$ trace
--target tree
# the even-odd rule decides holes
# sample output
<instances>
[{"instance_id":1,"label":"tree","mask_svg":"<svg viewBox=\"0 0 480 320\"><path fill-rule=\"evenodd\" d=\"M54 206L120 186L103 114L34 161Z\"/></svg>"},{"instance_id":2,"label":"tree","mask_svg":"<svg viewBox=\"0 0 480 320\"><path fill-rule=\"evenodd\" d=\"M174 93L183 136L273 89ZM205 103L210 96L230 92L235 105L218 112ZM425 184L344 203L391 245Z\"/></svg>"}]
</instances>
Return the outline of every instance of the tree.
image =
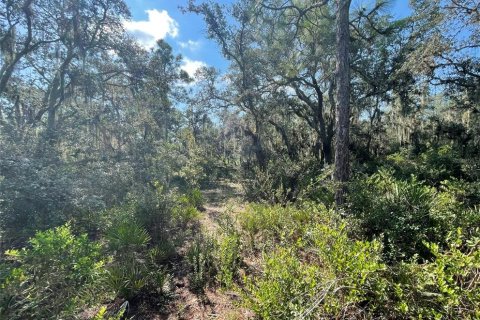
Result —
<instances>
[{"instance_id":1,"label":"tree","mask_svg":"<svg viewBox=\"0 0 480 320\"><path fill-rule=\"evenodd\" d=\"M337 0L336 31L336 61L336 99L337 103L336 110L336 122L335 163L334 180L338 184L335 196L335 201L338 207L344 204L345 196L345 184L348 180L349 176L349 139L350 117L350 67L349 63L350 45L349 18L350 0Z\"/></svg>"}]
</instances>

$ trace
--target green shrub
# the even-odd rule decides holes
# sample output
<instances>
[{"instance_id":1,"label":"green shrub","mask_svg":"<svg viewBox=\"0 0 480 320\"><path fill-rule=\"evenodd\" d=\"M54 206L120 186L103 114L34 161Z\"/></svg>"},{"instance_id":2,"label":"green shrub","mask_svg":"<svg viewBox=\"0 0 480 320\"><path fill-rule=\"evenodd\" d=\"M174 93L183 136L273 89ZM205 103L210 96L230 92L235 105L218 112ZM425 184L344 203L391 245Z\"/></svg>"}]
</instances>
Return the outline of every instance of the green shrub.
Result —
<instances>
[{"instance_id":1,"label":"green shrub","mask_svg":"<svg viewBox=\"0 0 480 320\"><path fill-rule=\"evenodd\" d=\"M174 207L172 211L172 217L175 222L179 225L183 226L199 218L200 216L200 212L193 206L189 205L185 206L179 205L175 207Z\"/></svg>"},{"instance_id":2,"label":"green shrub","mask_svg":"<svg viewBox=\"0 0 480 320\"><path fill-rule=\"evenodd\" d=\"M176 251L174 243L169 239L164 239L164 240L158 243L148 251L151 258L155 263L160 264L164 264L168 262L176 253Z\"/></svg>"},{"instance_id":3,"label":"green shrub","mask_svg":"<svg viewBox=\"0 0 480 320\"><path fill-rule=\"evenodd\" d=\"M172 278L165 268L157 265L153 265L146 261L142 261L131 257L130 259L121 261L121 263L116 263L108 267L106 279L107 288L113 291L116 296L123 299L130 300L142 293L153 293L163 295L169 295L171 290L171 284Z\"/></svg>"},{"instance_id":4,"label":"green shrub","mask_svg":"<svg viewBox=\"0 0 480 320\"><path fill-rule=\"evenodd\" d=\"M189 190L185 195L189 204L193 206L197 209L201 209L204 206L205 202L205 201L201 192L198 188L196 188Z\"/></svg>"},{"instance_id":5,"label":"green shrub","mask_svg":"<svg viewBox=\"0 0 480 320\"><path fill-rule=\"evenodd\" d=\"M308 176L309 169L313 167L312 163L307 159L293 161L285 156L272 159L267 163L266 168L261 168L257 166L244 171L245 178L243 182L246 196L248 200L266 202L272 204L280 203L285 204L295 200L301 186L300 177Z\"/></svg>"},{"instance_id":6,"label":"green shrub","mask_svg":"<svg viewBox=\"0 0 480 320\"><path fill-rule=\"evenodd\" d=\"M425 246L424 242L434 242L443 245L449 231L465 224L478 225L478 219L466 222L473 217L458 199L459 194L448 182L444 182L439 189L426 185L413 176L408 180L399 180L393 177L392 172L382 170L368 178L359 180L353 184L350 194L351 210L355 217L359 219L364 232L370 238L383 236L384 244L384 256L391 261L395 260L408 259L416 254L423 258L431 258L430 250Z\"/></svg>"},{"instance_id":7,"label":"green shrub","mask_svg":"<svg viewBox=\"0 0 480 320\"><path fill-rule=\"evenodd\" d=\"M252 310L262 319L308 319L348 317L358 314L360 310L367 309L374 310L384 304L386 283L381 277L387 267L381 262L381 247L378 242L372 242L352 241L347 235L344 225L337 225L331 221L330 225L324 224L315 224L306 230L305 237L285 247L279 247L264 256L263 269L261 275L246 276L244 280L245 284L245 291L244 295L246 306Z\"/></svg>"},{"instance_id":8,"label":"green shrub","mask_svg":"<svg viewBox=\"0 0 480 320\"><path fill-rule=\"evenodd\" d=\"M313 175L313 177L307 176L302 176L302 185L299 192L297 197L299 201L312 201L316 203L322 203L328 206L334 203L335 182L330 179L333 173L333 167L327 167L321 171L320 174Z\"/></svg>"},{"instance_id":9,"label":"green shrub","mask_svg":"<svg viewBox=\"0 0 480 320\"><path fill-rule=\"evenodd\" d=\"M174 208L177 202L175 189L169 189L157 181L153 183L154 189L149 188L143 191L142 195L138 195L132 199L134 205L134 217L137 222L145 228L146 228L152 238L152 242L164 241L163 236L173 226L172 213L172 208Z\"/></svg>"},{"instance_id":10,"label":"green shrub","mask_svg":"<svg viewBox=\"0 0 480 320\"><path fill-rule=\"evenodd\" d=\"M115 296L128 300L130 300L142 293L150 293L154 292L162 295L170 293L168 289L171 278L167 271L161 264L165 262L171 254L172 247L170 242L166 243L162 242L156 246L148 248L151 238L146 229L141 226L130 217L120 220L109 228L106 233L106 238L108 247L114 255L113 260L108 266L107 271L106 284L108 289L114 292Z\"/></svg>"},{"instance_id":11,"label":"green shrub","mask_svg":"<svg viewBox=\"0 0 480 320\"><path fill-rule=\"evenodd\" d=\"M36 230L43 230L66 223L70 218L76 207L74 203L76 199L73 186L75 177L63 164L58 158L58 153L51 151L46 152L43 158L31 158L31 152L23 154L13 148L9 148L2 144L2 155L0 159L0 228L3 234L2 242L16 247L24 245L30 237L35 235Z\"/></svg>"},{"instance_id":12,"label":"green shrub","mask_svg":"<svg viewBox=\"0 0 480 320\"><path fill-rule=\"evenodd\" d=\"M119 253L124 253L126 254L144 249L148 244L150 242L151 238L147 231L142 227L138 225L135 221L130 221L126 220L117 223L112 226L106 233L106 237L110 249Z\"/></svg>"},{"instance_id":13,"label":"green shrub","mask_svg":"<svg viewBox=\"0 0 480 320\"><path fill-rule=\"evenodd\" d=\"M106 281L107 287L114 292L117 297L129 300L136 296L142 290L146 287L148 283L147 276L149 271L147 266L133 258L128 259L130 260L124 260L120 263L116 263L108 267Z\"/></svg>"},{"instance_id":14,"label":"green shrub","mask_svg":"<svg viewBox=\"0 0 480 320\"><path fill-rule=\"evenodd\" d=\"M217 251L217 269L218 271L217 278L220 284L228 288L232 287L235 278L236 278L238 270L240 266L241 257L240 256L240 248L241 242L239 233L233 233L223 236L219 241Z\"/></svg>"},{"instance_id":15,"label":"green shrub","mask_svg":"<svg viewBox=\"0 0 480 320\"><path fill-rule=\"evenodd\" d=\"M240 215L244 232L248 229L263 240L271 239L271 246L264 249L261 256L260 270L248 269L240 286L244 304L261 319L330 319L343 318L406 319L478 319L480 315L477 307L480 303L480 245L479 230L472 227L478 224L478 210L458 211L458 193L446 182L440 191L422 184L414 179L404 182L385 176L375 184L390 186L392 194L382 194L371 186L369 190L380 195L378 210L384 205L388 211L395 203L400 207L408 208L405 203L410 203L416 211L430 214L446 234L441 236L442 243L422 242L422 246L429 254L428 260L418 258L418 254L412 249L410 258L399 262L388 259L389 264L384 263L385 251L379 239L370 241L359 240L352 219L339 219L333 212L311 205L279 207L250 206L244 216ZM456 233L448 232L447 223L469 226L468 230ZM309 217L303 226L292 221L304 221L298 217ZM422 234L414 235L423 239ZM393 235L399 230L391 230ZM387 200L380 197L393 197Z\"/></svg>"},{"instance_id":16,"label":"green shrub","mask_svg":"<svg viewBox=\"0 0 480 320\"><path fill-rule=\"evenodd\" d=\"M394 298L396 305L397 317L407 318L428 319L479 319L480 313L478 307L480 303L480 284L479 280L480 270L480 238L476 237L467 240L460 230L449 235L447 248L443 250L436 244L427 244L435 258L432 262L421 264L413 263L402 263L394 268Z\"/></svg>"},{"instance_id":17,"label":"green shrub","mask_svg":"<svg viewBox=\"0 0 480 320\"><path fill-rule=\"evenodd\" d=\"M180 225L184 225L199 218L200 214L199 210L203 208L204 202L203 195L199 189L192 189L185 194L178 196L176 203L172 209L172 217L175 223Z\"/></svg>"},{"instance_id":18,"label":"green shrub","mask_svg":"<svg viewBox=\"0 0 480 320\"><path fill-rule=\"evenodd\" d=\"M197 292L202 292L209 283L213 281L216 272L215 265L215 257L214 255L216 247L215 241L211 238L202 236L196 238L188 249L186 255L187 261L189 268L189 282L192 289Z\"/></svg>"},{"instance_id":19,"label":"green shrub","mask_svg":"<svg viewBox=\"0 0 480 320\"><path fill-rule=\"evenodd\" d=\"M404 149L396 153L390 155L386 157L385 165L390 168L395 172L395 176L400 179L407 179L412 175L418 176L420 180L426 181L430 186L438 186L442 181L454 178L459 178L466 177L470 174L462 169L462 160L458 153L449 145L444 145L439 147L429 148L424 152L417 154L408 149Z\"/></svg>"},{"instance_id":20,"label":"green shrub","mask_svg":"<svg viewBox=\"0 0 480 320\"><path fill-rule=\"evenodd\" d=\"M381 259L382 245L377 241L362 241L352 239L348 233L349 226L344 222L338 223L332 222L327 224L323 223L314 225L308 229L303 240L305 244L303 249L310 262L321 268L323 282L322 287L327 283L332 283L332 291L325 295L324 302L319 308L318 313L323 317L336 317L342 314L357 313L361 309L372 312L385 304L387 283L383 276L387 268Z\"/></svg>"},{"instance_id":21,"label":"green shrub","mask_svg":"<svg viewBox=\"0 0 480 320\"><path fill-rule=\"evenodd\" d=\"M76 236L72 234L69 224L38 233L29 240L29 246L20 250L10 250L6 252L7 259L13 263L9 265L7 272L3 272L1 287L1 300L7 302L3 307L2 311L10 319L19 319L69 317L75 314L78 310L94 300L101 289L100 281L104 274L104 258L102 257L100 244L89 241L86 235Z\"/></svg>"},{"instance_id":22,"label":"green shrub","mask_svg":"<svg viewBox=\"0 0 480 320\"><path fill-rule=\"evenodd\" d=\"M141 196L132 196L125 204L119 205L97 213L90 214L89 217L93 222L78 221L75 226L81 229L87 224L91 224L88 229L93 229L94 233L97 237L106 236L108 237L113 236L112 232L122 233L122 224L125 231L129 228L126 224L133 224L144 229L151 239L148 241L155 244L165 242L165 235L173 226L174 222L172 210L176 205L176 197L173 192L168 192L158 183L154 183L155 189L151 189L145 190ZM129 234L122 235L118 233L117 237L129 237ZM173 235L170 233L169 238L171 239ZM129 241L130 245L133 242Z\"/></svg>"},{"instance_id":23,"label":"green shrub","mask_svg":"<svg viewBox=\"0 0 480 320\"><path fill-rule=\"evenodd\" d=\"M106 307L102 306L92 319L93 320L119 320L123 319L128 306L128 303L124 303L121 307L119 311L115 312L112 316L112 312L108 312Z\"/></svg>"},{"instance_id":24,"label":"green shrub","mask_svg":"<svg viewBox=\"0 0 480 320\"><path fill-rule=\"evenodd\" d=\"M242 182L245 192L246 197L249 201L262 202L266 202L272 204L284 204L293 203L299 200L307 200L311 201L326 200L332 199L329 183L331 172L329 167L325 167L319 160L310 155L300 154L293 160L285 154L278 154L274 157L268 159L268 163L263 168L256 165L249 164L243 168L242 173L243 177Z\"/></svg>"},{"instance_id":25,"label":"green shrub","mask_svg":"<svg viewBox=\"0 0 480 320\"><path fill-rule=\"evenodd\" d=\"M239 216L239 222L240 226L250 242L250 247L260 249L273 245L279 241L292 241L302 235L306 226L312 223L332 219L332 212L328 211L323 205L317 205L310 203L304 203L296 206L291 205L287 206L276 205L250 204Z\"/></svg>"},{"instance_id":26,"label":"green shrub","mask_svg":"<svg viewBox=\"0 0 480 320\"><path fill-rule=\"evenodd\" d=\"M244 277L245 288L244 299L246 306L253 311L260 319L292 319L299 318L308 308L308 303L314 298L317 291L317 280L319 280L319 268L314 265L305 264L297 258L295 250L280 248L265 257L262 275L258 276Z\"/></svg>"}]
</instances>

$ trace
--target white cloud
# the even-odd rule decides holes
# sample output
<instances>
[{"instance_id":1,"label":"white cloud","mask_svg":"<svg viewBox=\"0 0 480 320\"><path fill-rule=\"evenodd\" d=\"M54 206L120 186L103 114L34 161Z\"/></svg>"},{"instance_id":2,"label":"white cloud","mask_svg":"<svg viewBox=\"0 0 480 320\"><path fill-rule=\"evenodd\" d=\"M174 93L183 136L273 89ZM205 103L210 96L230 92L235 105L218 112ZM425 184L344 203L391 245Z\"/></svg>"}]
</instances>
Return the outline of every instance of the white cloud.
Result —
<instances>
[{"instance_id":1,"label":"white cloud","mask_svg":"<svg viewBox=\"0 0 480 320\"><path fill-rule=\"evenodd\" d=\"M201 41L197 41L189 40L185 42L179 42L178 45L183 49L187 49L191 51L195 51L199 49L201 45Z\"/></svg>"},{"instance_id":2,"label":"white cloud","mask_svg":"<svg viewBox=\"0 0 480 320\"><path fill-rule=\"evenodd\" d=\"M154 47L157 40L163 39L167 36L175 37L178 36L179 30L178 23L171 17L166 10L160 10L153 9L151 10L146 10L148 20L138 21L133 20L124 22L125 29L130 32L136 37L138 42L146 48L150 48Z\"/></svg>"},{"instance_id":3,"label":"white cloud","mask_svg":"<svg viewBox=\"0 0 480 320\"><path fill-rule=\"evenodd\" d=\"M181 67L181 69L187 72L190 76L190 77L194 78L196 71L203 67L206 67L207 65L205 62L196 60L192 60L187 58L184 58L183 63Z\"/></svg>"}]
</instances>

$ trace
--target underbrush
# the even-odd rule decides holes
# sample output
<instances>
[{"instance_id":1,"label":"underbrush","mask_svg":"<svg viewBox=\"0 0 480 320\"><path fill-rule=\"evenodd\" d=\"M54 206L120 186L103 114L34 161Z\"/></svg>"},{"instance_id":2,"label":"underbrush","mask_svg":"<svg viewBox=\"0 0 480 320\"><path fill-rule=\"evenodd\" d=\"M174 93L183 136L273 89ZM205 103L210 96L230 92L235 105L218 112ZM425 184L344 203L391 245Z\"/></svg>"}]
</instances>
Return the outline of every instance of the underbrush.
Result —
<instances>
[{"instance_id":1,"label":"underbrush","mask_svg":"<svg viewBox=\"0 0 480 320\"><path fill-rule=\"evenodd\" d=\"M140 198L135 198L123 205L95 213L84 213L93 218L87 225L81 217L61 226L36 233L24 248L7 250L5 254L6 259L0 264L0 317L8 319L66 319L79 318L82 313L91 314L93 309L94 319L116 319L128 314L127 306L134 308L137 315L142 316L143 309L161 311L172 297L172 269L171 264L177 255L176 248L183 245L192 222L199 214L189 214L202 204L201 194L196 190L183 194L166 191L157 184L156 189ZM120 308L118 301L124 302Z\"/></svg>"},{"instance_id":2,"label":"underbrush","mask_svg":"<svg viewBox=\"0 0 480 320\"><path fill-rule=\"evenodd\" d=\"M461 226L467 233L480 225L480 216L477 209L467 207L462 201L463 193L458 187L458 183L454 181L443 181L438 188L430 186L413 175L407 180L402 180L395 178L392 172L382 170L372 176L357 180L353 185L350 194L350 209L352 213L358 220L364 235L370 239L377 237L381 237L384 244L383 254L388 261L396 261L410 258L416 255L424 259L428 259L432 257L430 249L426 246L425 242L437 243L441 246L445 246L448 233Z\"/></svg>"},{"instance_id":3,"label":"underbrush","mask_svg":"<svg viewBox=\"0 0 480 320\"><path fill-rule=\"evenodd\" d=\"M227 281L220 282L225 286L237 290L242 296L243 305L254 312L258 318L265 319L370 318L399 318L446 319L460 315L465 319L476 319L479 315L476 307L480 298L480 256L478 234L474 229L464 233L460 229L448 232L444 236L442 246L432 242L421 242L428 252L429 260L419 259L418 255L397 262L386 259L384 243L382 236L363 241L362 229L358 225L358 220L353 218L341 219L336 213L322 205L306 203L286 206L250 205L238 218L237 228L232 237L232 229L226 230L216 254L227 258L218 261L217 271L228 265Z\"/></svg>"},{"instance_id":4,"label":"underbrush","mask_svg":"<svg viewBox=\"0 0 480 320\"><path fill-rule=\"evenodd\" d=\"M108 262L108 258L102 254L101 244L88 240L87 235L76 236L72 234L70 225L66 225L43 232L39 232L29 240L29 247L18 250L10 250L6 251L7 263L2 266L0 300L1 298L1 311L8 319L18 319L53 318L71 317L77 313L82 306L91 304L97 298L101 296L103 289L102 279L106 276L105 266Z\"/></svg>"},{"instance_id":5,"label":"underbrush","mask_svg":"<svg viewBox=\"0 0 480 320\"><path fill-rule=\"evenodd\" d=\"M344 313L354 312L362 304L373 296L381 295L386 285L380 275L385 271L385 265L381 262L380 245L377 241L372 242L353 240L348 235L347 221L340 220L334 212L320 205L304 204L298 207L290 206L284 207L278 206L270 207L258 205L251 205L239 219L247 244L246 254L256 256L260 261L261 272L247 273L240 283L245 305L263 319L304 319L321 317L332 317Z\"/></svg>"},{"instance_id":6,"label":"underbrush","mask_svg":"<svg viewBox=\"0 0 480 320\"><path fill-rule=\"evenodd\" d=\"M294 203L270 204L250 204L239 214L220 217L215 234L209 235L199 229L198 219L204 204L201 191L193 189L181 194L156 184L154 189L139 196L132 196L125 204L95 213L87 212L59 227L36 233L24 248L7 251L0 267L0 316L10 319L77 318L82 314L88 314L95 319L118 319L129 316L129 307L138 317L149 318L148 310L163 311L173 296L173 265L180 262L178 252L185 252L183 265L187 268L188 289L201 296L211 289L234 291L240 298L241 307L252 310L259 319L478 319L480 299L480 212L468 186L474 188L476 180L449 179L435 182L422 179L424 173L417 175L398 172L388 166L373 174L358 177L350 184L349 197L342 216L333 209L330 190L325 196L318 194L325 186L313 181L307 192ZM448 176L444 170L437 178ZM445 161L440 157L432 163ZM428 172L426 164L422 170Z\"/></svg>"},{"instance_id":7,"label":"underbrush","mask_svg":"<svg viewBox=\"0 0 480 320\"><path fill-rule=\"evenodd\" d=\"M251 204L238 217L236 232L239 236L240 261L234 274L244 276L234 278L234 288L243 296L243 304L262 319L335 319L339 318L434 319L478 319L480 315L478 308L480 296L480 217L478 197L478 165L462 159L448 146L430 149L418 154L410 154L406 151L391 155L371 174L358 175L349 186L349 197L342 216L328 208L333 207L327 182L311 182L309 196L299 197L295 203L276 205ZM326 196L311 196L316 191L325 191ZM304 199L316 199L314 204Z\"/></svg>"}]
</instances>

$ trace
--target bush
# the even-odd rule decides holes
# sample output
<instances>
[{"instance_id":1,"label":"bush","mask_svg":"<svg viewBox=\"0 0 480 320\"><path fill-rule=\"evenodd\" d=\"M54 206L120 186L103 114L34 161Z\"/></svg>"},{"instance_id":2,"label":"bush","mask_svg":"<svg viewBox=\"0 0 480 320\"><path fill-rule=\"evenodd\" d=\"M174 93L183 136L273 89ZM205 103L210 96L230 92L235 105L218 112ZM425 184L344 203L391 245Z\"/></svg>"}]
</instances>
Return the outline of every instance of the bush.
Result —
<instances>
[{"instance_id":1,"label":"bush","mask_svg":"<svg viewBox=\"0 0 480 320\"><path fill-rule=\"evenodd\" d=\"M314 211L322 222L315 222L301 229L291 230L298 235L289 239L263 256L262 273L244 277L245 289L244 295L246 306L251 309L262 319L303 319L334 318L344 316L350 317L364 310L376 310L385 302L386 281L381 278L387 267L381 262L381 245L377 242L355 241L350 239L346 231L346 224L339 224L330 212L321 208ZM310 216L307 208L285 208L281 210L287 217ZM288 210L296 213L294 215L288 214ZM289 226L289 222L280 225Z\"/></svg>"},{"instance_id":2,"label":"bush","mask_svg":"<svg viewBox=\"0 0 480 320\"><path fill-rule=\"evenodd\" d=\"M288 319L299 318L308 308L308 304L313 298L317 290L316 286L319 270L315 265L310 266L301 262L296 256L296 253L291 250L280 248L265 257L262 276L258 276L244 277L245 287L244 299L246 306L253 311L259 317L263 319Z\"/></svg>"},{"instance_id":3,"label":"bush","mask_svg":"<svg viewBox=\"0 0 480 320\"><path fill-rule=\"evenodd\" d=\"M112 232L115 225L118 229L123 224L133 224L144 229L149 236L152 243L156 244L165 242L165 236L174 226L173 209L176 205L177 197L174 192L166 191L164 187L159 183L155 182L152 187L141 189L142 194L131 194L127 202L99 212L93 213L87 216L88 220L84 219L77 222L75 226L99 237ZM171 233L168 235L170 240L173 236ZM124 237L129 238L128 233ZM126 240L131 242L131 238ZM121 232L121 230L116 231Z\"/></svg>"},{"instance_id":4,"label":"bush","mask_svg":"<svg viewBox=\"0 0 480 320\"><path fill-rule=\"evenodd\" d=\"M161 264L170 252L167 252L168 246L156 246L148 249L151 239L146 229L141 226L134 220L125 218L112 225L106 233L106 238L108 246L114 254L114 259L107 268L107 272L106 283L108 288L114 292L116 296L128 300L130 300L142 293L170 294L170 289L171 277L166 270Z\"/></svg>"},{"instance_id":5,"label":"bush","mask_svg":"<svg viewBox=\"0 0 480 320\"><path fill-rule=\"evenodd\" d=\"M419 182L413 178L409 181L399 181L384 172L382 178L377 176L374 184L367 191L378 194L375 210L388 210L394 208L403 208L417 211L406 213L399 211L407 216L422 213L431 215L435 226L442 226L441 244L422 241L421 246L429 255L429 259L420 259L414 247L410 249L411 258L398 261L390 259L382 245L382 238L369 241L359 240L354 219L342 219L324 207L307 204L283 207L277 206L250 205L244 214L239 216L243 232L248 235L253 234L257 241L270 243L258 256L255 251L247 260L255 259L260 269L246 269L242 285L235 287L241 291L244 305L262 319L324 319L347 318L412 319L477 319L480 315L477 307L480 303L480 241L478 225L478 210L459 210L460 203L455 199L461 193L448 183L444 183L440 191ZM420 229L418 234L404 234L416 230L413 226L389 225L390 221L383 220L384 224L392 227L390 235L418 236L420 241L424 238ZM455 224L469 226L468 230L453 232L446 231ZM379 193L378 185L389 186L385 194ZM384 257L388 258L389 265L384 262ZM229 248L227 240L223 248ZM234 252L230 249L222 249L226 252ZM381 226L381 222L376 220L377 226ZM417 220L406 220L411 223Z\"/></svg>"},{"instance_id":6,"label":"bush","mask_svg":"<svg viewBox=\"0 0 480 320\"><path fill-rule=\"evenodd\" d=\"M150 188L143 190L139 190L143 193L132 197L131 201L134 207L134 220L147 229L154 243L160 241L164 241L164 234L169 233L169 231L173 225L172 210L175 206L177 202L177 198L175 190L171 190L167 188L161 183L156 181L152 184L154 188Z\"/></svg>"},{"instance_id":7,"label":"bush","mask_svg":"<svg viewBox=\"0 0 480 320\"><path fill-rule=\"evenodd\" d=\"M298 155L297 159L293 160L284 154L271 158L264 168L248 163L244 163L244 167L242 171L243 178L242 183L245 190L245 194L248 200L273 204L284 204L293 203L299 200L325 200L330 199L328 182L331 168L326 168L315 158L308 155Z\"/></svg>"},{"instance_id":8,"label":"bush","mask_svg":"<svg viewBox=\"0 0 480 320\"><path fill-rule=\"evenodd\" d=\"M432 242L444 245L448 232L459 226L478 224L469 212L470 210L464 208L461 202L457 200L459 193L450 183L444 182L438 190L421 182L414 176L405 181L394 178L392 172L382 170L367 178L356 181L353 185L350 194L351 212L359 219L365 235L371 239L382 236L384 243L384 256L390 261L408 259L417 254L422 258L432 258L430 251L423 242Z\"/></svg>"},{"instance_id":9,"label":"bush","mask_svg":"<svg viewBox=\"0 0 480 320\"><path fill-rule=\"evenodd\" d=\"M241 259L240 254L240 244L241 246L240 235L237 233L230 233L232 234L225 235L220 239L218 244L216 262L218 271L217 278L220 284L227 288L231 288L237 275L240 264Z\"/></svg>"},{"instance_id":10,"label":"bush","mask_svg":"<svg viewBox=\"0 0 480 320\"><path fill-rule=\"evenodd\" d=\"M147 246L151 239L151 238L147 231L136 222L132 220L130 221L127 220L119 222L114 225L108 230L106 234L106 238L108 242L109 248L114 251L119 255L131 255L135 252L139 252Z\"/></svg>"},{"instance_id":11,"label":"bush","mask_svg":"<svg viewBox=\"0 0 480 320\"><path fill-rule=\"evenodd\" d=\"M395 268L393 276L394 295L393 299L396 303L397 317L424 319L479 319L480 313L478 307L480 303L480 284L478 280L480 275L480 238L474 237L468 240L459 229L457 233L451 233L448 238L448 247L443 251L437 244L426 244L435 257L433 261L422 264L412 263L402 263Z\"/></svg>"},{"instance_id":12,"label":"bush","mask_svg":"<svg viewBox=\"0 0 480 320\"><path fill-rule=\"evenodd\" d=\"M105 261L101 254L100 244L89 241L86 235L76 236L72 234L69 224L38 233L28 241L31 246L18 250L10 250L5 253L10 263L5 267L1 282L1 300L5 303L2 308L2 312L10 319L20 319L70 317L75 314L78 310L94 300L101 289L100 281L105 271L104 267Z\"/></svg>"},{"instance_id":13,"label":"bush","mask_svg":"<svg viewBox=\"0 0 480 320\"><path fill-rule=\"evenodd\" d=\"M199 189L192 189L185 194L178 196L176 203L173 207L172 212L172 217L175 223L182 226L196 219L200 216L199 210L203 208L204 202L203 195Z\"/></svg>"},{"instance_id":14,"label":"bush","mask_svg":"<svg viewBox=\"0 0 480 320\"><path fill-rule=\"evenodd\" d=\"M74 178L59 161L43 159L30 159L25 156L13 155L9 158L2 150L2 156L0 160L0 229L4 234L2 238L11 243L11 247L23 246L30 237L34 236L36 230L43 230L64 224L69 218L69 214L75 207L72 200L74 197L72 188ZM55 155L50 156L55 160Z\"/></svg>"},{"instance_id":15,"label":"bush","mask_svg":"<svg viewBox=\"0 0 480 320\"><path fill-rule=\"evenodd\" d=\"M470 174L462 169L462 160L458 153L450 145L443 145L442 147L430 148L419 154L412 153L411 150L405 149L397 153L387 156L385 163L386 166L394 170L396 177L402 179L408 179L411 175L415 175L432 186L439 186L442 181L454 178L459 178L466 177Z\"/></svg>"},{"instance_id":16,"label":"bush","mask_svg":"<svg viewBox=\"0 0 480 320\"><path fill-rule=\"evenodd\" d=\"M112 316L111 312L108 312L106 307L102 306L100 309L91 320L119 320L123 319L128 306L128 303L124 303L121 307L119 311L115 312Z\"/></svg>"},{"instance_id":17,"label":"bush","mask_svg":"<svg viewBox=\"0 0 480 320\"><path fill-rule=\"evenodd\" d=\"M184 226L190 222L195 220L200 217L200 212L193 206L188 206L178 205L180 206L175 206L172 211L172 217L175 223L181 226Z\"/></svg>"},{"instance_id":18,"label":"bush","mask_svg":"<svg viewBox=\"0 0 480 320\"><path fill-rule=\"evenodd\" d=\"M142 290L148 285L147 276L149 271L147 267L133 258L128 259L130 260L124 260L120 263L116 263L110 266L107 271L106 283L108 288L114 292L116 297L122 298L128 300L132 299Z\"/></svg>"},{"instance_id":19,"label":"bush","mask_svg":"<svg viewBox=\"0 0 480 320\"><path fill-rule=\"evenodd\" d=\"M316 221L319 222L332 217L331 212L327 211L323 205L316 205L309 203L304 203L297 206L290 205L286 207L279 205L250 204L239 217L239 224L249 240L251 248L261 249L269 246L273 246L278 240L291 241L301 236L306 226Z\"/></svg>"},{"instance_id":20,"label":"bush","mask_svg":"<svg viewBox=\"0 0 480 320\"><path fill-rule=\"evenodd\" d=\"M189 275L189 282L192 289L197 292L203 292L206 286L213 281L216 272L215 265L215 258L214 254L216 247L216 245L213 239L208 237L197 237L188 249L186 255L188 265L190 270Z\"/></svg>"},{"instance_id":21,"label":"bush","mask_svg":"<svg viewBox=\"0 0 480 320\"><path fill-rule=\"evenodd\" d=\"M197 209L202 209L205 203L205 201L201 192L198 188L195 188L188 191L185 196L187 201L189 205L193 206Z\"/></svg>"},{"instance_id":22,"label":"bush","mask_svg":"<svg viewBox=\"0 0 480 320\"><path fill-rule=\"evenodd\" d=\"M107 287L115 293L116 297L124 299L128 301L136 297L142 293L161 295L168 297L171 293L171 285L172 277L165 268L157 265L152 265L151 263L132 258L127 260L124 260L120 263L116 263L108 267L107 272L106 281Z\"/></svg>"}]
</instances>

